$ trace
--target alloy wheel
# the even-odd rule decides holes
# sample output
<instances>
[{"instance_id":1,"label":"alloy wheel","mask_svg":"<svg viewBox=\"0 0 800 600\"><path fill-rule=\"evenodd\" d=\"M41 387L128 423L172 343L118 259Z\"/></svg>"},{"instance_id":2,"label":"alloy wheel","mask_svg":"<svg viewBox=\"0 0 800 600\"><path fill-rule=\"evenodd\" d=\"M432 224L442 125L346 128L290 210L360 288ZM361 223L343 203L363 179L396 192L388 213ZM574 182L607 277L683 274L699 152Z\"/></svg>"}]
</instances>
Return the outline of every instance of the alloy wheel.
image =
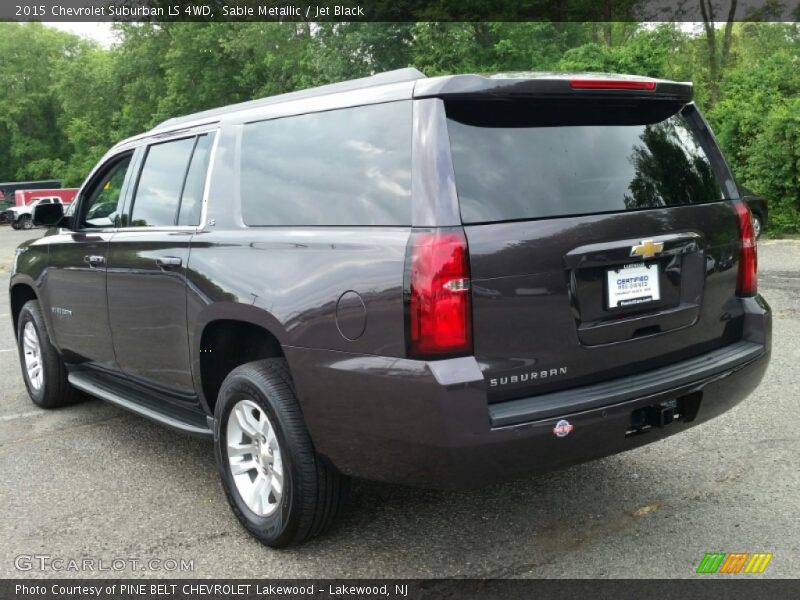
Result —
<instances>
[{"instance_id":1,"label":"alloy wheel","mask_svg":"<svg viewBox=\"0 0 800 600\"><path fill-rule=\"evenodd\" d=\"M228 418L225 451L238 493L249 509L257 515L262 517L271 515L280 507L284 489L284 469L281 450L275 430L264 410L252 400L241 400L234 405Z\"/></svg>"},{"instance_id":2,"label":"alloy wheel","mask_svg":"<svg viewBox=\"0 0 800 600\"><path fill-rule=\"evenodd\" d=\"M34 390L38 391L42 387L43 381L43 370L40 341L35 327L32 321L25 322L23 330L23 349L25 365L29 383Z\"/></svg>"}]
</instances>

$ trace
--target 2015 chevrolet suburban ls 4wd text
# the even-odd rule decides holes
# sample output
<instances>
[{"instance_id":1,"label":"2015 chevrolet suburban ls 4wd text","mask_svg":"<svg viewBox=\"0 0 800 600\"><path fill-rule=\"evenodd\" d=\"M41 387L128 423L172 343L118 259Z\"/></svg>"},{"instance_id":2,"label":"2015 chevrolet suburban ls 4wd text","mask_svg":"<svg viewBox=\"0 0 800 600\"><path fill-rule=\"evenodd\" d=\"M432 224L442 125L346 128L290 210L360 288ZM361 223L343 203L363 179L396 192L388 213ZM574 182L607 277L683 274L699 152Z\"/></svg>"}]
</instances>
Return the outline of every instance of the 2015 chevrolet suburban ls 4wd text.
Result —
<instances>
[{"instance_id":1,"label":"2015 chevrolet suburban ls 4wd text","mask_svg":"<svg viewBox=\"0 0 800 600\"><path fill-rule=\"evenodd\" d=\"M45 237L20 246L9 285L24 380L33 402L44 409L65 404L83 391L179 429L213 438L220 475L233 512L252 534L273 547L299 543L327 529L341 508L350 476L432 487L472 486L553 469L641 446L709 420L740 402L760 382L770 355L771 311L756 289L756 250L751 217L705 121L693 103L691 84L623 76L536 74L428 77L409 69L176 118L114 146L93 171L66 215L58 205L36 208L35 222L53 226Z\"/></svg>"}]
</instances>

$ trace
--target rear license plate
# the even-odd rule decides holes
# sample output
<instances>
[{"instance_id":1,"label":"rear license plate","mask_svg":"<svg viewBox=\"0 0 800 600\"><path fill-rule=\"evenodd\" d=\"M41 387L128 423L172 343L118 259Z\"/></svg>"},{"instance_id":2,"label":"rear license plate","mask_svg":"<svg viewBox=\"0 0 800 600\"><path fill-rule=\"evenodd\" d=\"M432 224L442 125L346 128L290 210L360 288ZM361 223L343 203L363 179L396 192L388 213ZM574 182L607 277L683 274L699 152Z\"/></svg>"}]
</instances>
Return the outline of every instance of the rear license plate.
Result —
<instances>
[{"instance_id":1,"label":"rear license plate","mask_svg":"<svg viewBox=\"0 0 800 600\"><path fill-rule=\"evenodd\" d=\"M660 300L659 272L657 263L646 264L636 263L616 269L608 269L607 274L607 303L609 308L626 307Z\"/></svg>"}]
</instances>

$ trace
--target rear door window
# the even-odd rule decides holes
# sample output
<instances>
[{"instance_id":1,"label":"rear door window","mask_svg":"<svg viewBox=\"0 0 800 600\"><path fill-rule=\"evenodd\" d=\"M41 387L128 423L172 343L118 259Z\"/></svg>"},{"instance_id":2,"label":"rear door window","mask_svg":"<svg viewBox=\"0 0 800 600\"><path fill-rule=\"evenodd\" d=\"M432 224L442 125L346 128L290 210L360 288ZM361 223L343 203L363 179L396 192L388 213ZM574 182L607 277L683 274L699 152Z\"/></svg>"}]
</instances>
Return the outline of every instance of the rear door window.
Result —
<instances>
[{"instance_id":1,"label":"rear door window","mask_svg":"<svg viewBox=\"0 0 800 600\"><path fill-rule=\"evenodd\" d=\"M199 226L206 181L206 176L209 168L210 156L213 139L211 135L206 134L198 137L192 156L181 198L177 225L184 226Z\"/></svg>"},{"instance_id":2,"label":"rear door window","mask_svg":"<svg viewBox=\"0 0 800 600\"><path fill-rule=\"evenodd\" d=\"M134 197L130 226L143 227L199 226L211 150L214 134L201 134L201 135L153 144L148 147Z\"/></svg>"},{"instance_id":3,"label":"rear door window","mask_svg":"<svg viewBox=\"0 0 800 600\"><path fill-rule=\"evenodd\" d=\"M636 210L719 201L723 195L703 139L679 106L595 105L585 103L510 102L447 102L448 128L462 219L466 223L481 223Z\"/></svg>"},{"instance_id":4,"label":"rear door window","mask_svg":"<svg viewBox=\"0 0 800 600\"><path fill-rule=\"evenodd\" d=\"M132 209L131 226L174 226L184 181L195 142L195 137L151 145L148 149L146 157L140 174Z\"/></svg>"}]
</instances>

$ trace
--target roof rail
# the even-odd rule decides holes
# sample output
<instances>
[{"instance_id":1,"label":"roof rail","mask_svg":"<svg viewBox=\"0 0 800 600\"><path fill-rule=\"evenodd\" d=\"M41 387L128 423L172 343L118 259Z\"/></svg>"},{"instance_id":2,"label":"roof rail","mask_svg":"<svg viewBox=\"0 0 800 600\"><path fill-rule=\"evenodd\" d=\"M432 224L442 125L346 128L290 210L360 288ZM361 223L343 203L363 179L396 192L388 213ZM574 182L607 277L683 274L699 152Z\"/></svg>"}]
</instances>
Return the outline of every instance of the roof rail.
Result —
<instances>
[{"instance_id":1,"label":"roof rail","mask_svg":"<svg viewBox=\"0 0 800 600\"><path fill-rule=\"evenodd\" d=\"M200 120L207 120L227 114L253 108L329 94L351 91L387 84L407 82L425 78L425 74L414 68L404 68L380 73L370 76L316 87L248 101L168 119L158 124L150 131L155 132Z\"/></svg>"}]
</instances>

